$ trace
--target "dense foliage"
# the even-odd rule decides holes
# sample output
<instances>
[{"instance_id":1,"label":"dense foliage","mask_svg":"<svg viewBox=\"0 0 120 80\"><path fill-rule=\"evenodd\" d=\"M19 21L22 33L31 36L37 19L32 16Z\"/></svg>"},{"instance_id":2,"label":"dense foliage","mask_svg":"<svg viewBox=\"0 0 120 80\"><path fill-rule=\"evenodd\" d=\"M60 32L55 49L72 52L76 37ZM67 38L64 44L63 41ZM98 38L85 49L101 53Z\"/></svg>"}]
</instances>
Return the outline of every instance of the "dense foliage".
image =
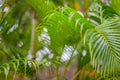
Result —
<instances>
[{"instance_id":1,"label":"dense foliage","mask_svg":"<svg viewBox=\"0 0 120 80\"><path fill-rule=\"evenodd\" d=\"M60 0L1 0L0 3L0 75L0 79L3 80L13 80L11 79L18 80L27 80L25 79L32 80L109 80L107 79L114 80L119 80L120 74L120 34L120 1L118 0Z\"/></svg>"}]
</instances>

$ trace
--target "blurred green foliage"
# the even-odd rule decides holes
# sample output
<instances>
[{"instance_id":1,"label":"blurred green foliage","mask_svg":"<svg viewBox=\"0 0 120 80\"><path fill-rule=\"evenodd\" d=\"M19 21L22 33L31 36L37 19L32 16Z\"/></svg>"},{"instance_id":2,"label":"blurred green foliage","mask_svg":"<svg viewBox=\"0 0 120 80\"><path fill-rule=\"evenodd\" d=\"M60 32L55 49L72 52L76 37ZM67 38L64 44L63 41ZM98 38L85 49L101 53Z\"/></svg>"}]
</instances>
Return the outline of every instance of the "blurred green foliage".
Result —
<instances>
[{"instance_id":1,"label":"blurred green foliage","mask_svg":"<svg viewBox=\"0 0 120 80\"><path fill-rule=\"evenodd\" d=\"M25 79L38 80L48 80L52 79L61 80L93 80L100 79L98 80L117 79L120 77L119 71L120 71L119 67L120 67L119 63L120 55L120 31L119 24L120 20L119 13L120 15L119 6L119 0L88 0L5 0L0 2L0 75L0 79L3 80L7 79L10 80L21 80Z\"/></svg>"}]
</instances>

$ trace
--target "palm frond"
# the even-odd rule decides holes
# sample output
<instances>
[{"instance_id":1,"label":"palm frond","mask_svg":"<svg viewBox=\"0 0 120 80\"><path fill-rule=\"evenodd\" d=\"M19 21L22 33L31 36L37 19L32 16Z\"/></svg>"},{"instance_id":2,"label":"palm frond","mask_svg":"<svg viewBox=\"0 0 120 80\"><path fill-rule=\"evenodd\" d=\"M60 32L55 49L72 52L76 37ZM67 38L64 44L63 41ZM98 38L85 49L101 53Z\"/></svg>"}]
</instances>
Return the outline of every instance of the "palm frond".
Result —
<instances>
[{"instance_id":1,"label":"palm frond","mask_svg":"<svg viewBox=\"0 0 120 80\"><path fill-rule=\"evenodd\" d=\"M107 5L101 1L99 0L97 0L94 2L93 3L90 7L87 14L88 18L90 21L91 22L95 25L98 25L102 23L102 21L103 23L105 19L113 17L117 17L119 15L108 5Z\"/></svg>"},{"instance_id":2,"label":"palm frond","mask_svg":"<svg viewBox=\"0 0 120 80\"><path fill-rule=\"evenodd\" d=\"M103 75L106 76L110 76L110 75L114 76L118 75L119 70L120 72L119 66L120 68L120 49L119 51L120 45L119 47L120 39L120 26L119 28L120 24L120 19L113 19L111 20L107 20L102 24L98 26L94 29L89 29L91 30L86 31L84 40L89 42L88 43L90 52L90 53L92 65L93 65L95 69Z\"/></svg>"},{"instance_id":3,"label":"palm frond","mask_svg":"<svg viewBox=\"0 0 120 80\"><path fill-rule=\"evenodd\" d=\"M54 12L46 17L44 22L46 23L40 25L45 25L48 30L48 33L50 37L51 43L52 50L53 49L57 49L54 51L58 52L63 46L64 48L65 43L67 45L72 45L76 43L81 39L84 34L85 30L94 27L86 20L85 20L83 16L71 8L69 7L63 7L59 9L54 11Z\"/></svg>"},{"instance_id":4,"label":"palm frond","mask_svg":"<svg viewBox=\"0 0 120 80\"><path fill-rule=\"evenodd\" d=\"M5 74L6 78L7 80L7 78L11 72L14 72L13 79L17 72L18 72L25 75L30 76L32 77L34 74L34 73L39 71L40 69L40 67L44 67L45 65L50 66L55 63L58 64L59 64L61 63L54 61L52 64L50 60L42 59L44 60L28 60L24 58L20 57L22 58L16 58L18 59L13 58L10 62L6 64L0 65L0 74L3 73Z\"/></svg>"}]
</instances>

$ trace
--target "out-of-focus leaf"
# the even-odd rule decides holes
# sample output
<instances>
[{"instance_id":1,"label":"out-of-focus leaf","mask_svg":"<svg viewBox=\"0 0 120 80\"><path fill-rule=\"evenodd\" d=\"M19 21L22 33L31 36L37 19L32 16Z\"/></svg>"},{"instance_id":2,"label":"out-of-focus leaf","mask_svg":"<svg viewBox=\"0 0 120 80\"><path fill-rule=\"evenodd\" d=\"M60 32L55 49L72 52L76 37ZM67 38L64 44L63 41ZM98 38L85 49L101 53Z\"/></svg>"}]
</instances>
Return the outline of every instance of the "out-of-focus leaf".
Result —
<instances>
[{"instance_id":1,"label":"out-of-focus leaf","mask_svg":"<svg viewBox=\"0 0 120 80\"><path fill-rule=\"evenodd\" d=\"M38 15L40 22L46 15L47 17L48 13L50 13L54 8L55 10L55 5L49 0L25 0L28 4L34 8Z\"/></svg>"},{"instance_id":2,"label":"out-of-focus leaf","mask_svg":"<svg viewBox=\"0 0 120 80\"><path fill-rule=\"evenodd\" d=\"M98 25L102 23L102 21L103 23L105 19L118 16L116 12L109 6L99 0L96 0L90 7L87 14L88 14L88 18L94 25Z\"/></svg>"},{"instance_id":3,"label":"out-of-focus leaf","mask_svg":"<svg viewBox=\"0 0 120 80\"><path fill-rule=\"evenodd\" d=\"M120 15L120 0L111 0L111 5L112 7L116 12L117 13Z\"/></svg>"},{"instance_id":4,"label":"out-of-focus leaf","mask_svg":"<svg viewBox=\"0 0 120 80\"><path fill-rule=\"evenodd\" d=\"M60 5L63 6L64 4L64 0L52 0L56 5Z\"/></svg>"},{"instance_id":5,"label":"out-of-focus leaf","mask_svg":"<svg viewBox=\"0 0 120 80\"><path fill-rule=\"evenodd\" d=\"M0 26L1 24L0 29L1 27L0 35L1 35L3 40L5 41L13 44L17 41L18 41L19 37L18 34L19 34L18 30L19 30L18 26L19 28L19 24L21 21L21 19L26 9L26 4L24 2L20 2L18 1L17 5L16 3L14 7L12 7L10 11L5 13L3 16L2 20L0 22ZM24 8L20 7L23 6L24 6ZM12 40L9 39L14 39L14 41ZM14 37L15 36L17 37Z\"/></svg>"}]
</instances>

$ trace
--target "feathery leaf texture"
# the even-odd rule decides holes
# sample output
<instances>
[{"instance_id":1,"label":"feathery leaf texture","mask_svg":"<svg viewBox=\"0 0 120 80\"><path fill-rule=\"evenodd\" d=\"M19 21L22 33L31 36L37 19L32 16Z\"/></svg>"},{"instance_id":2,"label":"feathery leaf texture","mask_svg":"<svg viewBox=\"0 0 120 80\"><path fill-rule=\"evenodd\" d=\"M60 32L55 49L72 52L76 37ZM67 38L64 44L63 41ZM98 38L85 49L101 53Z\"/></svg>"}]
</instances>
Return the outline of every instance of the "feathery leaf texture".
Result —
<instances>
[{"instance_id":1,"label":"feathery leaf texture","mask_svg":"<svg viewBox=\"0 0 120 80\"><path fill-rule=\"evenodd\" d=\"M117 75L120 70L120 60L119 62L120 58L120 45L119 47L120 41L120 19L113 19L109 20L106 20L105 22L93 29L87 30L85 34L84 41L87 43L88 42L90 53L92 65L96 68L95 69L103 75L107 76L111 75L111 74L115 76L116 75Z\"/></svg>"},{"instance_id":2,"label":"feathery leaf texture","mask_svg":"<svg viewBox=\"0 0 120 80\"><path fill-rule=\"evenodd\" d=\"M31 11L35 12L36 16L35 14L35 19L39 19L38 23L41 25L37 26L37 27L39 31L43 31L44 28L47 31L43 34L47 34L48 37L49 35L48 43L50 42L50 44L46 46L47 45L42 45L39 47L45 47L49 48L51 54L54 53L54 56L60 57L61 60L61 56L65 48L65 46L72 46L73 50L76 46L78 51L77 55L80 51L80 56L82 55L81 51L85 51L80 49L83 48L83 47L87 49L89 48L89 52L87 51L86 57L82 57L80 62L82 67L90 61L89 58L91 58L91 64L94 66L95 70L99 72L102 76L107 77L115 77L120 75L120 68L119 70L120 64L120 27L119 6L117 5L117 9L113 8L113 9L108 5L105 4L99 0L95 0L95 1L89 9L87 19L85 19L83 15L71 8L66 6L67 7L63 7L55 8L55 4L53 4L52 0L22 0L18 1L15 1L13 5L15 5L10 7L9 11L2 14L2 17L0 21L0 51L13 60L8 63L3 65L0 65L0 72L4 72L7 80L7 75L8 75L10 71L18 72L27 74L31 76L37 71L39 71L40 66L47 66L44 64L48 63L58 64L60 63L53 58L53 60L49 61L44 60L44 59L39 61L33 60L27 60L25 57L26 54L28 49L30 40L29 41L31 26L31 21L30 21L32 18L30 14ZM26 47L20 47L16 44L20 41L21 41L22 45ZM114 5L118 3L114 3L113 1L119 1L117 0L112 0L112 1ZM24 53L23 49L26 49L26 53ZM42 49L37 46L36 49ZM40 40L42 44L44 41ZM9 5L12 5L11 1ZM24 8L20 7L22 6L26 7ZM54 59L57 62L54 63ZM11 58L16 57L13 59ZM28 11L29 15L27 13ZM38 18L36 18L37 15ZM37 40L36 43L38 43ZM85 46L82 45L85 44ZM1 48L4 47L4 49ZM31 8L33 9L28 9Z\"/></svg>"},{"instance_id":3,"label":"feathery leaf texture","mask_svg":"<svg viewBox=\"0 0 120 80\"><path fill-rule=\"evenodd\" d=\"M63 8L58 8L60 9L56 10L46 17L44 22L46 22L42 25L45 25L48 30L48 33L50 37L51 43L52 50L53 49L57 49L53 51L60 52L58 51L66 45L64 44L68 45L72 45L76 43L78 43L79 40L82 39L83 36L85 31L86 30L90 28L93 28L92 24L90 23L86 20L85 19L83 16L71 8L69 7L61 7Z\"/></svg>"}]
</instances>

